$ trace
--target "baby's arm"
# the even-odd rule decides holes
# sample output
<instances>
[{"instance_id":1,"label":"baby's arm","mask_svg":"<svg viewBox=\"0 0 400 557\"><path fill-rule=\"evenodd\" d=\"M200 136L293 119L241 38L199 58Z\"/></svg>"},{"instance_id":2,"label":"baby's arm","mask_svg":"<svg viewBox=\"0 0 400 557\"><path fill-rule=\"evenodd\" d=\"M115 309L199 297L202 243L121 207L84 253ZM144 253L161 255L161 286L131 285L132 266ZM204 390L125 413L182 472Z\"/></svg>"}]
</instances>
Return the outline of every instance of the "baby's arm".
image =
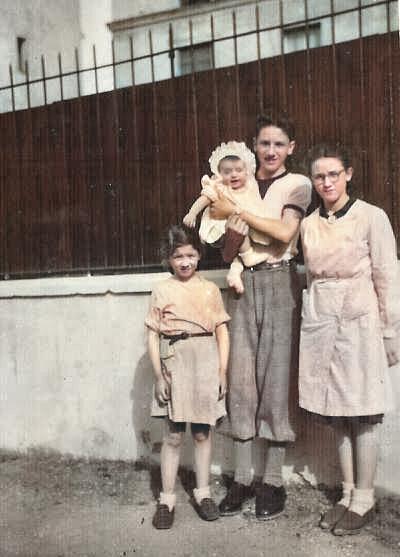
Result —
<instances>
[{"instance_id":1,"label":"baby's arm","mask_svg":"<svg viewBox=\"0 0 400 557\"><path fill-rule=\"evenodd\" d=\"M183 224L191 228L194 228L196 224L196 219L198 214L208 206L211 202L209 198L205 195L201 195L193 204L188 212L183 219Z\"/></svg>"},{"instance_id":2,"label":"baby's arm","mask_svg":"<svg viewBox=\"0 0 400 557\"><path fill-rule=\"evenodd\" d=\"M227 378L226 379L227 372L229 352L229 336L227 327L226 323L222 323L216 327L215 331L219 355L219 379L220 383L219 390L219 398L221 399L226 394Z\"/></svg>"},{"instance_id":3,"label":"baby's arm","mask_svg":"<svg viewBox=\"0 0 400 557\"><path fill-rule=\"evenodd\" d=\"M148 333L148 350L154 373L156 382L155 385L155 394L158 401L163 404L167 403L170 397L170 386L162 370L160 355L159 341L160 342L158 333L150 329Z\"/></svg>"},{"instance_id":4,"label":"baby's arm","mask_svg":"<svg viewBox=\"0 0 400 557\"><path fill-rule=\"evenodd\" d=\"M236 257L231 264L227 277L227 282L229 286L235 290L237 294L242 294L244 291L244 286L241 278L241 274L243 270L243 265L238 257Z\"/></svg>"}]
</instances>

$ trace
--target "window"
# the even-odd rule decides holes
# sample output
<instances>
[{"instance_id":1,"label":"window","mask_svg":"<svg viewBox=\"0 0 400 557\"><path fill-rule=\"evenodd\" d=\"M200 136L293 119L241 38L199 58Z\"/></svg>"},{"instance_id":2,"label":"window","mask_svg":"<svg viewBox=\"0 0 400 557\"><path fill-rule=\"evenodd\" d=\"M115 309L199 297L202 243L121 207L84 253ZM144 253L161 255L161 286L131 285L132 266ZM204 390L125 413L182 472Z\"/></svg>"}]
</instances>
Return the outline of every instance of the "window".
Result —
<instances>
[{"instance_id":1,"label":"window","mask_svg":"<svg viewBox=\"0 0 400 557\"><path fill-rule=\"evenodd\" d=\"M308 42L309 48L314 48L320 46L321 42L320 23L316 21L315 23L311 23L307 26L302 24L289 27L283 29L284 47L284 51L285 53L307 49L307 32L308 34Z\"/></svg>"},{"instance_id":2,"label":"window","mask_svg":"<svg viewBox=\"0 0 400 557\"><path fill-rule=\"evenodd\" d=\"M191 46L178 49L178 57L177 55L178 69L177 74L184 75L193 72L191 71L197 72L210 69L212 68L212 45L211 41L206 43L202 43Z\"/></svg>"}]
</instances>

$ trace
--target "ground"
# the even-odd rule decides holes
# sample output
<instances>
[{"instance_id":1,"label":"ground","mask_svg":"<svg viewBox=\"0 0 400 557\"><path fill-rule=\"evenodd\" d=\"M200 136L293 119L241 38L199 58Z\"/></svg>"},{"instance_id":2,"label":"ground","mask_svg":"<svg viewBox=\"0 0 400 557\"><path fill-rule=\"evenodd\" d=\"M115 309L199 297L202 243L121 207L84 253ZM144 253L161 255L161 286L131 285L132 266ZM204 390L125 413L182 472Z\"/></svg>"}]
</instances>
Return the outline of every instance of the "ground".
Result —
<instances>
[{"instance_id":1,"label":"ground","mask_svg":"<svg viewBox=\"0 0 400 557\"><path fill-rule=\"evenodd\" d=\"M159 467L146 463L79 460L42 452L23 454L0 454L0 476L1 496L0 519L0 557L181 557L243 557L304 557L372 556L383 557L400 554L400 499L393 497L380 498L375 522L360 535L339 538L319 529L317 524L321 512L328 508L336 493L321 486L317 488L307 485L289 485L286 512L275 520L265 523L255 520L251 503L239 516L222 518L212 523L206 523L198 517L189 502L189 495L193 482L193 474L182 469L178 486L178 500L174 528L168 531L157 531L150 525L160 484ZM226 477L214 477L212 487L216 499L220 500L225 492Z\"/></svg>"}]
</instances>

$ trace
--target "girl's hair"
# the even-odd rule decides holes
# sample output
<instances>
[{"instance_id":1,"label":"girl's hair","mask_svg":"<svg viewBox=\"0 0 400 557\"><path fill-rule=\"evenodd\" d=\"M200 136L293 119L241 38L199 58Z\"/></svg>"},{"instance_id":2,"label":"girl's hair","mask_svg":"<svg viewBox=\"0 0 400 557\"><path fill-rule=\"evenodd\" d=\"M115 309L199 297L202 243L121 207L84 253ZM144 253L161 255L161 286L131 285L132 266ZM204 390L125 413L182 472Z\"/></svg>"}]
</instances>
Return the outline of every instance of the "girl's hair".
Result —
<instances>
[{"instance_id":1,"label":"girl's hair","mask_svg":"<svg viewBox=\"0 0 400 557\"><path fill-rule=\"evenodd\" d=\"M313 163L320 158L335 158L341 161L345 170L352 166L350 161L350 157L348 149L343 145L339 143L333 144L326 143L322 143L317 145L310 150L309 157L309 165L311 169Z\"/></svg>"},{"instance_id":2,"label":"girl's hair","mask_svg":"<svg viewBox=\"0 0 400 557\"><path fill-rule=\"evenodd\" d=\"M162 265L169 269L169 259L177 248L188 245L190 245L198 252L201 257L202 253L202 246L196 230L184 226L176 225L171 225L166 231L161 240L160 251Z\"/></svg>"},{"instance_id":3,"label":"girl's hair","mask_svg":"<svg viewBox=\"0 0 400 557\"><path fill-rule=\"evenodd\" d=\"M218 162L218 171L220 171L221 164L226 161L239 161L241 160L239 156L235 155L228 155L224 157Z\"/></svg>"},{"instance_id":4,"label":"girl's hair","mask_svg":"<svg viewBox=\"0 0 400 557\"><path fill-rule=\"evenodd\" d=\"M270 115L263 114L257 115L256 126L256 140L259 135L261 130L266 127L273 126L281 129L288 137L291 142L295 139L295 132L294 125L292 121L286 113L281 113L274 117Z\"/></svg>"}]
</instances>

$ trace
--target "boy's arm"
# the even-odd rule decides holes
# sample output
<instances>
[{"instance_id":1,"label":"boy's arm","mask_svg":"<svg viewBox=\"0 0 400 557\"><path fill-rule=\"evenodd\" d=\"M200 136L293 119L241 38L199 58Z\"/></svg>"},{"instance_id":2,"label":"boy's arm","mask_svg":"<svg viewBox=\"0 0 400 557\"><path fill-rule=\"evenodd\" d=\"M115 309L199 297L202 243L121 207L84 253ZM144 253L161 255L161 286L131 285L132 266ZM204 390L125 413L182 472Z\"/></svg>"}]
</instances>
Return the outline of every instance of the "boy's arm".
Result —
<instances>
[{"instance_id":1,"label":"boy's arm","mask_svg":"<svg viewBox=\"0 0 400 557\"><path fill-rule=\"evenodd\" d=\"M191 228L194 228L196 224L196 219L198 214L207 207L210 203L210 199L205 195L201 195L193 204L188 212L183 219L183 224Z\"/></svg>"},{"instance_id":2,"label":"boy's arm","mask_svg":"<svg viewBox=\"0 0 400 557\"><path fill-rule=\"evenodd\" d=\"M160 356L159 341L159 337L158 333L150 329L148 333L148 350L155 377L155 394L158 401L164 404L169 400L170 396L169 389L169 385L163 374Z\"/></svg>"},{"instance_id":3,"label":"boy's arm","mask_svg":"<svg viewBox=\"0 0 400 557\"><path fill-rule=\"evenodd\" d=\"M220 379L219 398L221 398L225 395L226 391L227 379L226 380L228 363L229 353L229 338L228 329L226 323L222 323L216 327L215 333L218 347L219 357L219 373Z\"/></svg>"}]
</instances>

